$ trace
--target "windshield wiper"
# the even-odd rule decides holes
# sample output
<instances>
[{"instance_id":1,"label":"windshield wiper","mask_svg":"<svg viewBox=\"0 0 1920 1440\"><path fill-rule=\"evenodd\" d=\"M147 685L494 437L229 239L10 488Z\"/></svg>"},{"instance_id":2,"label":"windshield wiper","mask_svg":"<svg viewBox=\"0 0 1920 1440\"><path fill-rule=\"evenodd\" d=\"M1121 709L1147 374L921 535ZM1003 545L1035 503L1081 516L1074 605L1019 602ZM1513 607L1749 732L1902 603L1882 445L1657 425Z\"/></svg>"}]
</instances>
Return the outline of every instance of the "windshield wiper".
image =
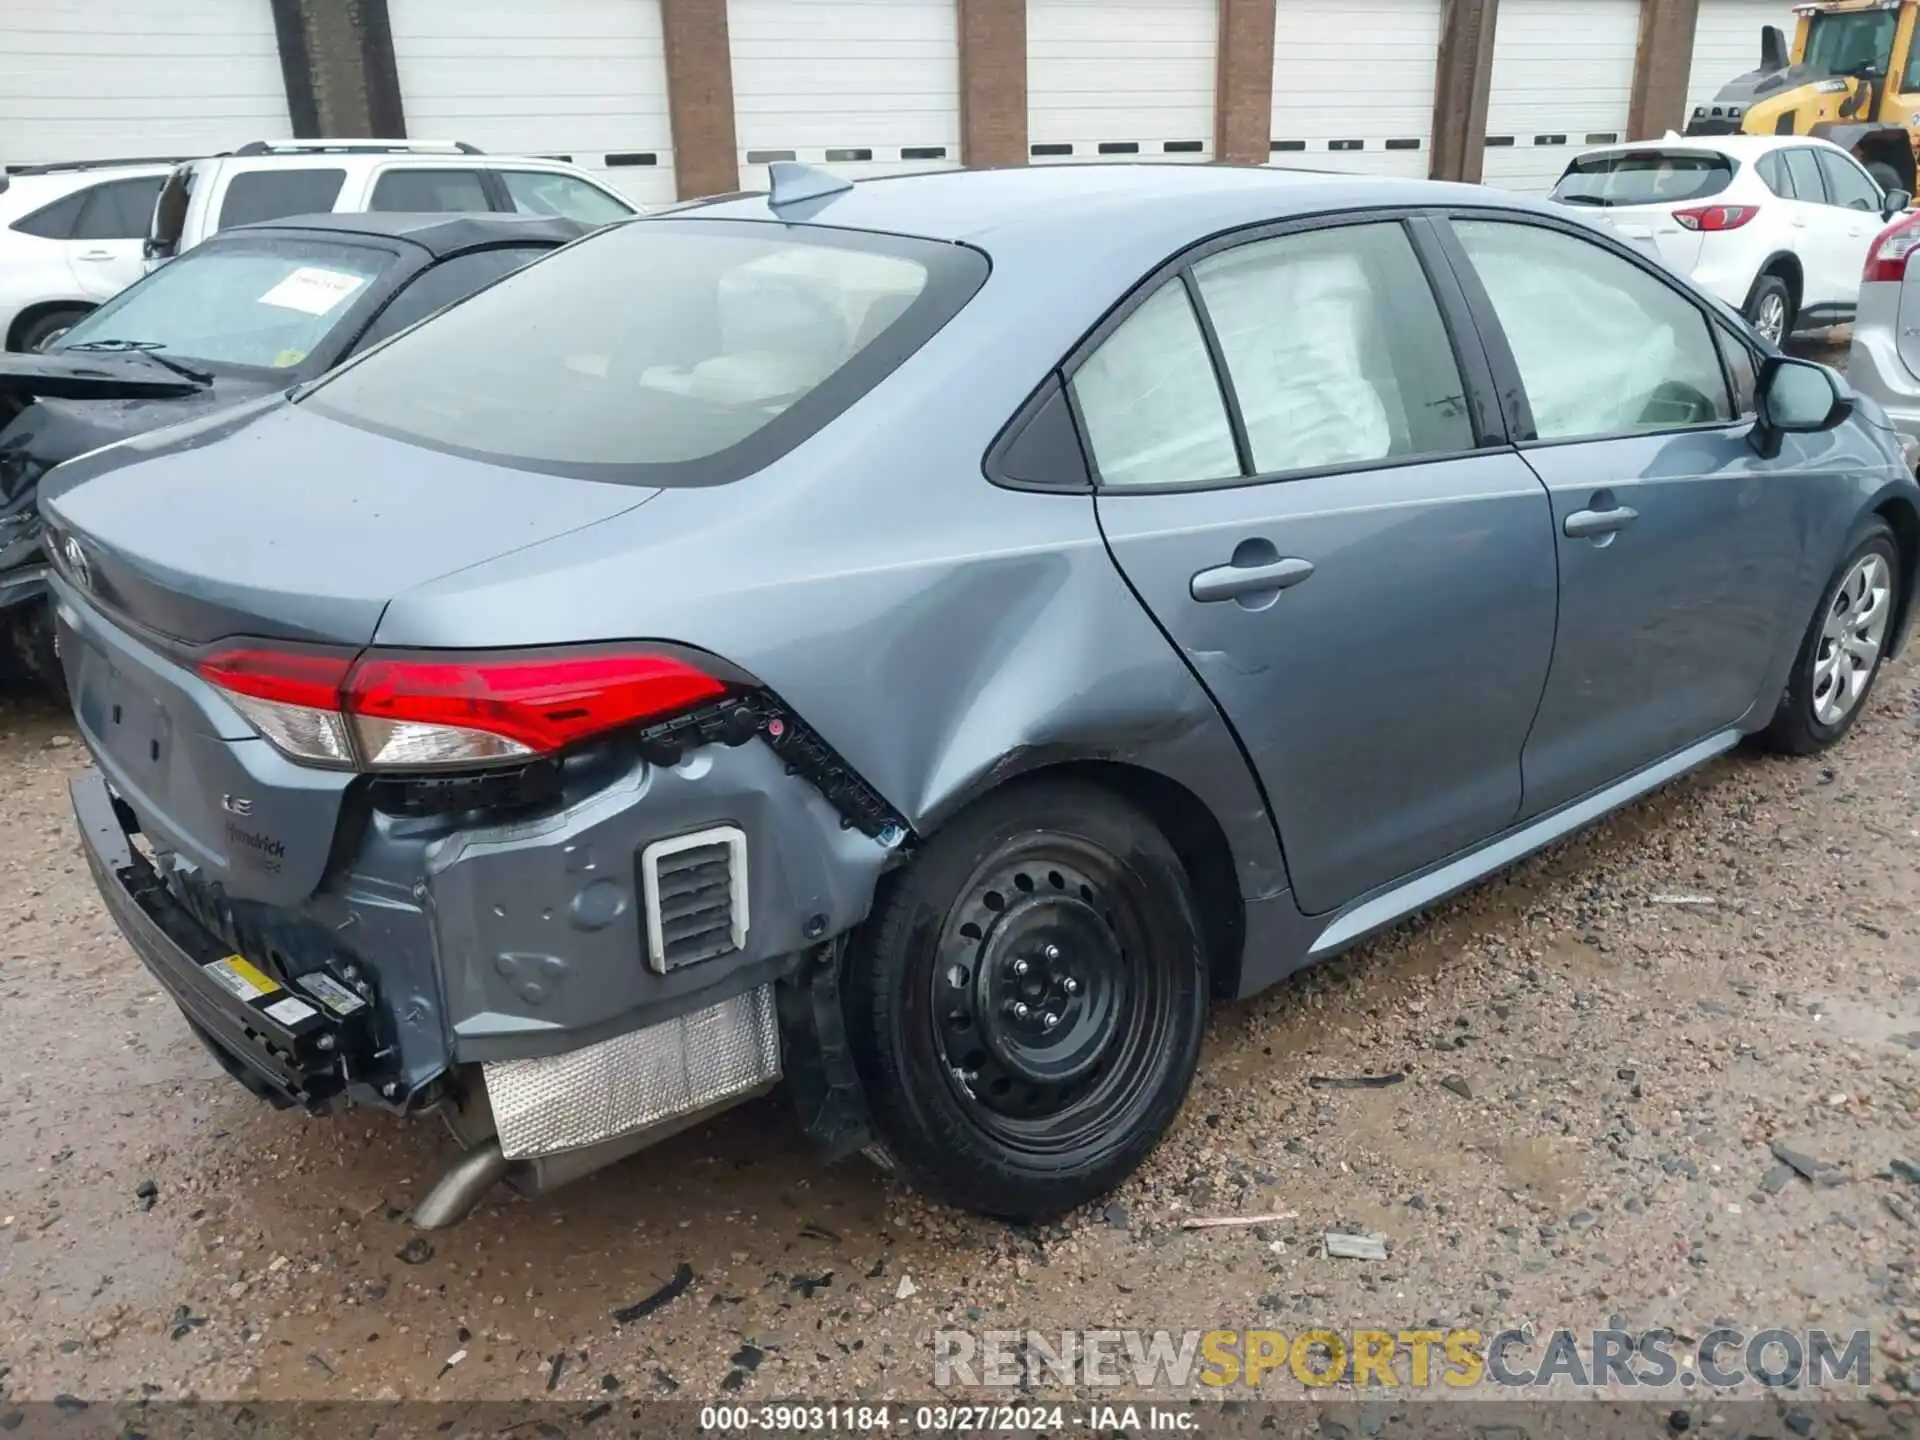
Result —
<instances>
[{"instance_id":1,"label":"windshield wiper","mask_svg":"<svg viewBox=\"0 0 1920 1440\"><path fill-rule=\"evenodd\" d=\"M165 347L159 342L118 339L103 339L64 345L64 350L80 352L139 353L179 375L201 385L210 385L213 379L212 375L191 368L160 353Z\"/></svg>"},{"instance_id":2,"label":"windshield wiper","mask_svg":"<svg viewBox=\"0 0 1920 1440\"><path fill-rule=\"evenodd\" d=\"M1605 208L1614 202L1597 197L1578 194L1571 194L1557 198L1558 203L1573 205L1587 205Z\"/></svg>"}]
</instances>

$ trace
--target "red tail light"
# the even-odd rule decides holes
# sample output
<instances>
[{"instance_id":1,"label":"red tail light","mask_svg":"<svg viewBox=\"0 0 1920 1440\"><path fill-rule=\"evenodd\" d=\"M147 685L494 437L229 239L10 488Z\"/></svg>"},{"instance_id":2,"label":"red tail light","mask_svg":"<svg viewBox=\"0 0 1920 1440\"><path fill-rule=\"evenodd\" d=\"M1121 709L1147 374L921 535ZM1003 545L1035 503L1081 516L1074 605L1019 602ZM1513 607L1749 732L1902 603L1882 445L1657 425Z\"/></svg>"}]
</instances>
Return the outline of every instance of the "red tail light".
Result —
<instances>
[{"instance_id":1,"label":"red tail light","mask_svg":"<svg viewBox=\"0 0 1920 1440\"><path fill-rule=\"evenodd\" d=\"M726 685L688 660L670 654L598 648L500 655L465 652L368 652L360 657L303 647L242 646L220 650L197 665L200 676L219 687L270 743L297 762L381 770L472 766L551 754L592 736L671 715L725 694Z\"/></svg>"},{"instance_id":2,"label":"red tail light","mask_svg":"<svg viewBox=\"0 0 1920 1440\"><path fill-rule=\"evenodd\" d=\"M1909 255L1920 245L1920 215L1886 228L1874 242L1867 255L1863 270L1863 282L1887 281L1900 282L1905 279Z\"/></svg>"},{"instance_id":3,"label":"red tail light","mask_svg":"<svg viewBox=\"0 0 1920 1440\"><path fill-rule=\"evenodd\" d=\"M1673 211L1673 218L1689 231L1718 232L1737 229L1745 225L1757 215L1760 207L1751 205L1738 205L1726 204Z\"/></svg>"}]
</instances>

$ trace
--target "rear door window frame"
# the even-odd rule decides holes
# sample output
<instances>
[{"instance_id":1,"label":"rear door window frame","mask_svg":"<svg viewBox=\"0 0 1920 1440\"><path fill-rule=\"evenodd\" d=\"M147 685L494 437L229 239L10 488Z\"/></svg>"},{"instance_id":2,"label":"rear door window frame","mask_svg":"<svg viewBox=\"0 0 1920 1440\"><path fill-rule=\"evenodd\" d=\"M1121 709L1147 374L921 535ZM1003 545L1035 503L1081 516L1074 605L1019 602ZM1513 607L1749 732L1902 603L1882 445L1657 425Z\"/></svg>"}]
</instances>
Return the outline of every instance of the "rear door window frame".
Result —
<instances>
[{"instance_id":1,"label":"rear door window frame","mask_svg":"<svg viewBox=\"0 0 1920 1440\"><path fill-rule=\"evenodd\" d=\"M1601 247L1631 264L1684 299L1702 320L1716 352L1730 407L1736 409L1738 392L1717 333L1726 323L1674 274L1651 264L1628 245L1590 227L1548 215L1491 207L1457 206L1434 213L1436 237L1455 272L1456 279L1479 328L1488 361L1505 404L1505 418L1516 448L1522 450L1739 430L1756 424L1754 415L1657 430L1633 430L1569 437L1540 438L1523 380L1504 329L1470 259L1451 226L1454 219L1518 224L1555 232Z\"/></svg>"},{"instance_id":2,"label":"rear door window frame","mask_svg":"<svg viewBox=\"0 0 1920 1440\"><path fill-rule=\"evenodd\" d=\"M1431 207L1395 206L1334 211L1254 224L1207 238L1182 250L1139 279L1046 376L995 439L984 460L985 475L996 485L1013 490L1097 492L1109 496L1196 492L1289 482L1327 475L1367 472L1434 463L1512 448L1507 422L1495 392L1495 380L1471 309L1440 243ZM1376 223L1398 224L1405 230L1433 298L1460 373L1473 443L1461 450L1387 457L1263 473L1246 457L1245 424L1212 322L1191 269L1210 256L1270 239ZM1103 486L1071 382L1078 370L1139 307L1173 280L1183 284L1196 311L1212 367L1243 461L1241 475L1215 479L1118 486ZM1014 471L1029 427L1056 426L1062 399L1075 431L1085 472L1056 483L1020 477ZM1057 438L1050 435L1047 450L1058 454Z\"/></svg>"}]
</instances>

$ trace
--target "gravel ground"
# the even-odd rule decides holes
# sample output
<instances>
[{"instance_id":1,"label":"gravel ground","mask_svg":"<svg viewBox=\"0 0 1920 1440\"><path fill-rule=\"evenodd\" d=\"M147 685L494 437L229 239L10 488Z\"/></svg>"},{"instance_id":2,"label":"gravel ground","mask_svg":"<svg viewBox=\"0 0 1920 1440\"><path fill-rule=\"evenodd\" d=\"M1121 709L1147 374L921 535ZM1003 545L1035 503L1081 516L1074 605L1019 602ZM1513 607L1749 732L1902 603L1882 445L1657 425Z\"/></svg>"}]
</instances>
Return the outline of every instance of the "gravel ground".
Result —
<instances>
[{"instance_id":1,"label":"gravel ground","mask_svg":"<svg viewBox=\"0 0 1920 1440\"><path fill-rule=\"evenodd\" d=\"M218 1073L118 936L96 898L71 829L64 782L88 763L65 714L28 695L0 701L0 1398L175 1398L925 1398L934 1329L1475 1326L1667 1327L1696 1339L1717 1323L1874 1332L1874 1387L1884 1400L1920 1393L1920 1183L1898 1166L1920 1161L1920 661L1889 668L1856 734L1832 756L1794 763L1739 752L1436 912L1257 1000L1217 1011L1196 1087L1175 1132L1113 1201L1047 1230L1017 1230L929 1206L859 1161L828 1169L804 1151L777 1095L538 1202L499 1192L463 1227L420 1240L403 1214L454 1151L439 1128L353 1114L322 1121L267 1110ZM1386 1261L1326 1259L1319 1237L1342 1227L1387 1237ZM623 1325L614 1317L686 1265L693 1284L658 1312ZM1819 1184L1776 1169L1775 1142L1836 1168ZM1295 1212L1265 1225L1186 1231L1185 1217ZM1315 1087L1312 1076L1405 1075L1381 1090Z\"/></svg>"}]
</instances>

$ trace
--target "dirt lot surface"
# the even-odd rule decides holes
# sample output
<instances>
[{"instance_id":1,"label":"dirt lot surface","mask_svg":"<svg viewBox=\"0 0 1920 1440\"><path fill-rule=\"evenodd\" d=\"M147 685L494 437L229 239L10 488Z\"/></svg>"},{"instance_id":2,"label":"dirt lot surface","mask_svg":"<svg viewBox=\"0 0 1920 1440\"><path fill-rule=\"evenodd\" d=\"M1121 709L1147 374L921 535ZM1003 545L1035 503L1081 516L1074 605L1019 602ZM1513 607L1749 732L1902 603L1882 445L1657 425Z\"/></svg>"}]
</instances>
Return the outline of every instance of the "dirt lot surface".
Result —
<instances>
[{"instance_id":1,"label":"dirt lot surface","mask_svg":"<svg viewBox=\"0 0 1920 1440\"><path fill-rule=\"evenodd\" d=\"M455 1150L438 1125L272 1113L218 1072L123 943L94 895L66 808L66 779L88 763L65 714L28 695L0 698L0 1398L404 1398L927 1397L934 1329L1475 1326L1672 1327L1685 1343L1719 1324L1872 1330L1874 1389L1887 1400L1920 1391L1920 1035L1920 666L1911 655L1886 673L1855 736L1827 758L1791 763L1741 752L1352 956L1215 1016L1197 1087L1173 1135L1113 1201L1044 1231L1021 1231L931 1207L859 1161L828 1169L803 1150L778 1095L538 1202L500 1191L463 1227L420 1239L403 1217ZM1339 1228L1386 1236L1387 1260L1327 1259L1321 1236ZM694 1279L678 1298L637 1321L615 1318L687 1267ZM1293 1212L1266 1225L1184 1230L1184 1218ZM1404 1080L1377 1090L1315 1086L1314 1078L1396 1073ZM1776 1142L1829 1167L1809 1180L1776 1162Z\"/></svg>"},{"instance_id":2,"label":"dirt lot surface","mask_svg":"<svg viewBox=\"0 0 1920 1440\"><path fill-rule=\"evenodd\" d=\"M927 1396L932 1329L1471 1324L1668 1326L1695 1339L1716 1323L1873 1329L1876 1385L1891 1397L1920 1382L1920 1186L1888 1167L1920 1157L1920 667L1908 659L1883 676L1869 715L1840 752L1803 763L1736 754L1401 932L1215 1019L1197 1087L1174 1135L1112 1203L1044 1232L1023 1232L930 1207L859 1161L827 1169L804 1152L776 1096L538 1202L500 1192L468 1224L418 1245L402 1214L453 1152L437 1126L353 1115L321 1121L267 1110L218 1072L111 927L71 833L64 782L88 761L62 712L26 697L0 707L0 1383L12 1399L131 1397ZM1349 1225L1389 1238L1386 1262L1325 1258L1321 1233ZM642 1321L613 1318L688 1265L687 1292ZM1823 1184L1775 1171L1775 1140L1838 1168ZM1261 1227L1184 1231L1184 1217L1291 1212ZM1398 1073L1406 1080L1378 1090L1316 1088L1312 1077Z\"/></svg>"}]
</instances>

